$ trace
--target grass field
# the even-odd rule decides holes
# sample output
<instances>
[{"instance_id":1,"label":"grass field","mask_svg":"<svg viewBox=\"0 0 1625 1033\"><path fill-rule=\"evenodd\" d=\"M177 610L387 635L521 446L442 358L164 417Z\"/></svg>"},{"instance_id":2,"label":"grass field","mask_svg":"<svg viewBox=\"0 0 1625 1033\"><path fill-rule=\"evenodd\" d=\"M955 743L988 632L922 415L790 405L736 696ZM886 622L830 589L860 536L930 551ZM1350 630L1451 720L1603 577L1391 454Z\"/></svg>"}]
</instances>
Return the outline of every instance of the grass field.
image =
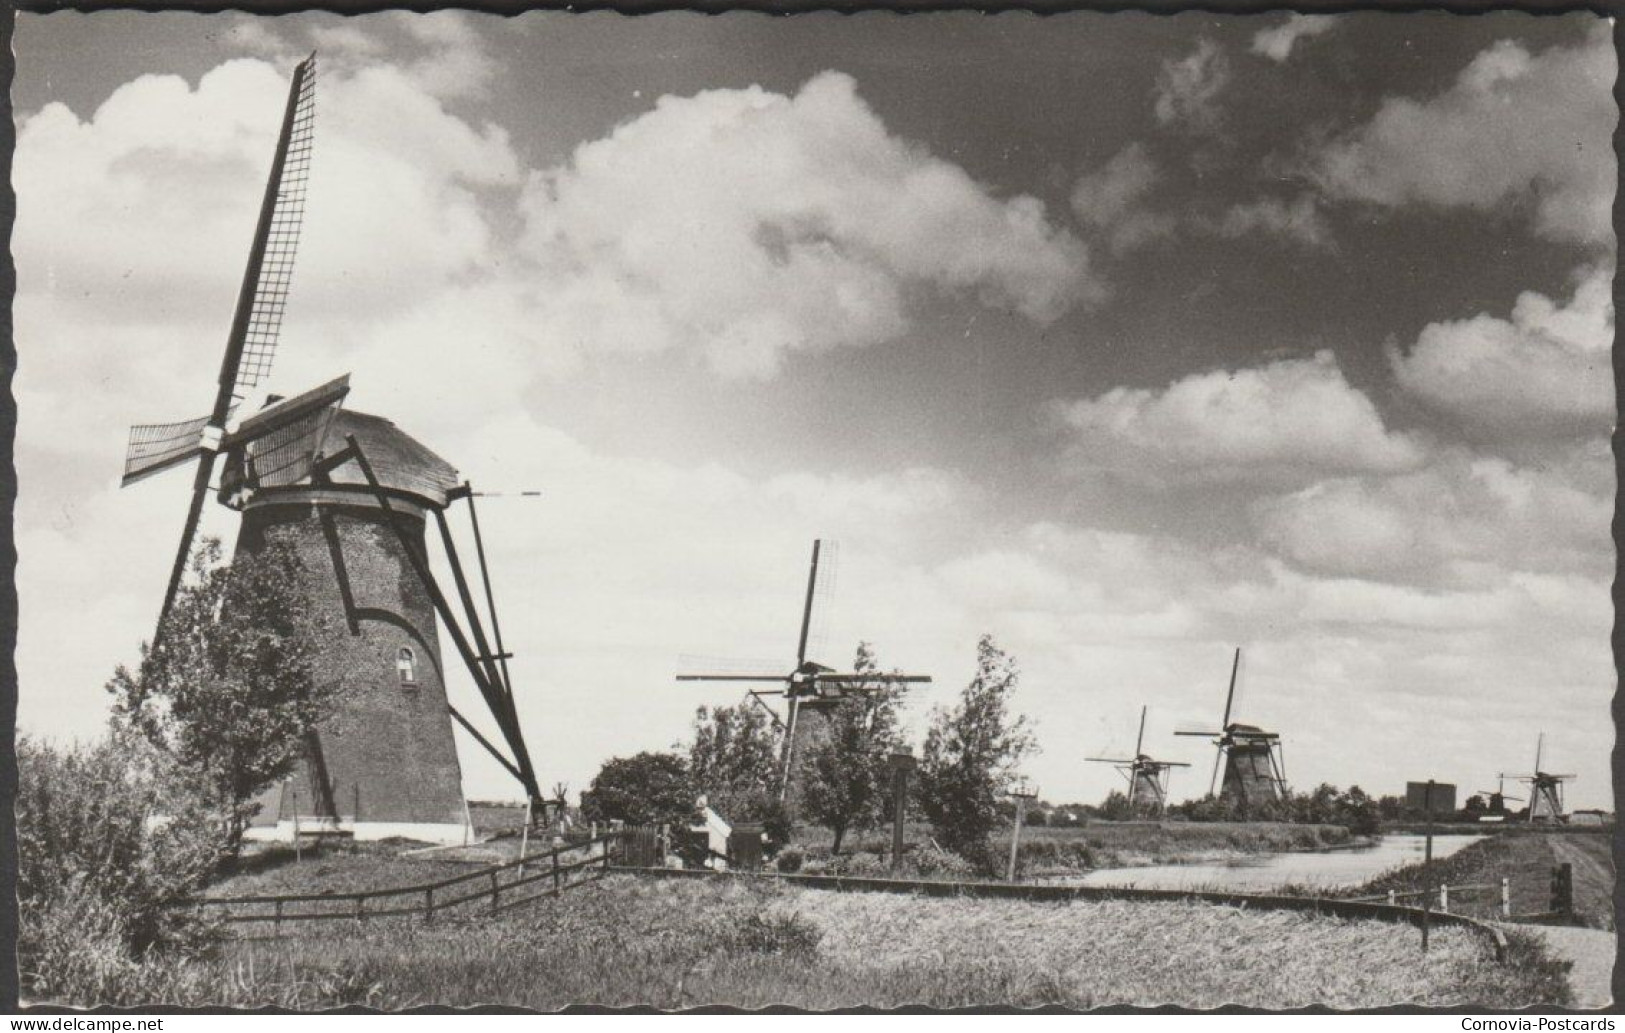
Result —
<instances>
[{"instance_id":1,"label":"grass field","mask_svg":"<svg viewBox=\"0 0 1625 1033\"><path fill-rule=\"evenodd\" d=\"M1545 912L1550 909L1552 867L1565 862L1573 865L1576 916L1591 928L1614 929L1613 897L1615 877L1610 835L1591 833L1501 831L1429 866L1410 865L1340 895L1354 896L1421 889L1441 885L1499 884L1500 878L1509 878L1513 915ZM1495 917L1499 896L1459 896L1452 900L1451 911L1486 917Z\"/></svg>"},{"instance_id":2,"label":"grass field","mask_svg":"<svg viewBox=\"0 0 1625 1033\"><path fill-rule=\"evenodd\" d=\"M808 1008L930 1006L1150 1005L1361 1008L1396 1004L1496 1008L1562 1003L1568 990L1561 970L1532 943L1517 940L1511 965L1497 965L1482 940L1463 929L1439 929L1429 955L1419 955L1416 931L1408 926L1185 903L1078 902L1059 904L819 891L739 880L695 882L614 876L501 919L424 923L408 920L328 929L322 938L230 942L215 959L153 963L140 981L123 981L113 1000L77 1003L267 1006L312 1009L356 1004L388 1009L427 1005L505 1004L549 1011L576 1003L675 1009L717 1004L751 1008L779 1004Z\"/></svg>"}]
</instances>

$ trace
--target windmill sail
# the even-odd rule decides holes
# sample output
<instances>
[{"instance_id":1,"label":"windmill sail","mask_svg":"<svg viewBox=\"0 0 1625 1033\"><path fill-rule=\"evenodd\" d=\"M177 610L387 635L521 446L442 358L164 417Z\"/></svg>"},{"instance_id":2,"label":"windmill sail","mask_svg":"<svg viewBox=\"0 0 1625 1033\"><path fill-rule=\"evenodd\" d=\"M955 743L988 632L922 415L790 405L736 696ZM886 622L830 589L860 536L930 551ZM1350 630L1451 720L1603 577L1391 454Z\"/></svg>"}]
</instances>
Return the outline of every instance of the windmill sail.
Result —
<instances>
[{"instance_id":1,"label":"windmill sail","mask_svg":"<svg viewBox=\"0 0 1625 1033\"><path fill-rule=\"evenodd\" d=\"M295 70L261 209L220 371L215 401L209 416L200 419L134 428L126 458L124 484L196 457L197 465L189 507L159 616L160 630L171 608L188 560L223 434L233 407L269 374L292 277L313 147L316 57L313 53Z\"/></svg>"},{"instance_id":2,"label":"windmill sail","mask_svg":"<svg viewBox=\"0 0 1625 1033\"><path fill-rule=\"evenodd\" d=\"M249 267L245 276L239 314L241 325L241 354L232 380L231 397L239 402L270 374L291 283L304 212L314 141L315 101L315 54L296 68L288 109ZM243 298L248 301L246 315L241 308Z\"/></svg>"},{"instance_id":3,"label":"windmill sail","mask_svg":"<svg viewBox=\"0 0 1625 1033\"><path fill-rule=\"evenodd\" d=\"M135 425L131 428L121 486L126 486L146 477L199 457L205 452L204 433L210 423L209 415L172 423Z\"/></svg>"}]
</instances>

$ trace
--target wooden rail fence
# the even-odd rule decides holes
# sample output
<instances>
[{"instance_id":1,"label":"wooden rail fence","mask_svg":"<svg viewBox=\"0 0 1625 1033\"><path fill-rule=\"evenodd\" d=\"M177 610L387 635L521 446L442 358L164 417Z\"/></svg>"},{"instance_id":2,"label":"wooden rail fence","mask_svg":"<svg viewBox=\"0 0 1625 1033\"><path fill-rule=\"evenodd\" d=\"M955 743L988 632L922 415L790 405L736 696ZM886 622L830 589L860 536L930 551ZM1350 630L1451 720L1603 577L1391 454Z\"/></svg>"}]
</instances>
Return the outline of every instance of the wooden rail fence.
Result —
<instances>
[{"instance_id":1,"label":"wooden rail fence","mask_svg":"<svg viewBox=\"0 0 1625 1033\"><path fill-rule=\"evenodd\" d=\"M498 914L600 879L615 861L616 846L626 833L614 832L591 839L429 883L365 891L194 898L179 906L204 910L229 923L271 923L278 933L283 923L413 917L431 921L438 915Z\"/></svg>"},{"instance_id":2,"label":"wooden rail fence","mask_svg":"<svg viewBox=\"0 0 1625 1033\"><path fill-rule=\"evenodd\" d=\"M1498 884L1465 884L1453 886L1442 884L1436 888L1412 891L1397 891L1390 889L1384 894L1345 898L1350 900L1364 902L1385 902L1393 906L1403 900L1420 900L1436 897L1439 912L1450 913L1452 894L1458 899L1465 896L1499 892L1499 915L1506 920L1512 918L1510 884L1509 878L1502 878Z\"/></svg>"}]
</instances>

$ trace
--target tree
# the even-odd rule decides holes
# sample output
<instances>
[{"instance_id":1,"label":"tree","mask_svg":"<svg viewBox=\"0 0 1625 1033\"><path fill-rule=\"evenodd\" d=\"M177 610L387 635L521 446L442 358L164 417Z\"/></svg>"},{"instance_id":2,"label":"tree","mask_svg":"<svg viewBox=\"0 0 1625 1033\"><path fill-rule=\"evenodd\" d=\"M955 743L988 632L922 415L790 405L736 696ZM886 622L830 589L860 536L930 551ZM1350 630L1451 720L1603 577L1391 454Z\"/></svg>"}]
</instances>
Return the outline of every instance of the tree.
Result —
<instances>
[{"instance_id":1,"label":"tree","mask_svg":"<svg viewBox=\"0 0 1625 1033\"><path fill-rule=\"evenodd\" d=\"M780 761L783 745L783 733L766 709L758 704L743 704L712 708L700 707L696 710L690 743L687 748L689 768L695 782L722 814L729 816L727 807L765 796L777 797L782 775Z\"/></svg>"},{"instance_id":2,"label":"tree","mask_svg":"<svg viewBox=\"0 0 1625 1033\"><path fill-rule=\"evenodd\" d=\"M888 755L903 748L898 712L906 690L905 683L872 678L854 684L845 699L822 711L823 733L812 741L799 771L804 779L800 798L803 816L830 829L833 835L832 853L839 854L846 832L870 827L885 812L891 777ZM853 670L857 674L878 675L879 667L870 643L858 644Z\"/></svg>"},{"instance_id":3,"label":"tree","mask_svg":"<svg viewBox=\"0 0 1625 1033\"><path fill-rule=\"evenodd\" d=\"M942 845L974 862L988 864L987 837L996 824L1000 794L1012 783L1020 761L1038 748L1024 717L1010 713L1010 700L1020 676L1014 659L996 647L991 636L985 635L979 640L977 672L952 709L935 709L919 766L919 802Z\"/></svg>"},{"instance_id":4,"label":"tree","mask_svg":"<svg viewBox=\"0 0 1625 1033\"><path fill-rule=\"evenodd\" d=\"M277 541L228 565L221 562L219 541L205 538L191 560L194 582L181 588L153 643L145 643L136 673L120 665L106 688L114 697L114 716L169 756L176 771L195 782L201 797L219 814L225 851L235 857L260 793L291 774L313 729L328 712L334 686L317 684L314 665L323 623L313 612L303 588L304 566L293 548Z\"/></svg>"},{"instance_id":5,"label":"tree","mask_svg":"<svg viewBox=\"0 0 1625 1033\"><path fill-rule=\"evenodd\" d=\"M588 789L581 794L582 815L586 820L600 822L617 820L636 825L655 825L665 823L686 826L692 818L698 794L685 759L676 753L644 751L628 758L613 758L605 762Z\"/></svg>"},{"instance_id":6,"label":"tree","mask_svg":"<svg viewBox=\"0 0 1625 1033\"><path fill-rule=\"evenodd\" d=\"M755 703L742 703L733 707L697 708L688 753L689 768L696 788L705 794L710 805L727 820L734 823L750 822L763 824L773 847L789 840L789 821L780 799L783 731L765 708Z\"/></svg>"}]
</instances>

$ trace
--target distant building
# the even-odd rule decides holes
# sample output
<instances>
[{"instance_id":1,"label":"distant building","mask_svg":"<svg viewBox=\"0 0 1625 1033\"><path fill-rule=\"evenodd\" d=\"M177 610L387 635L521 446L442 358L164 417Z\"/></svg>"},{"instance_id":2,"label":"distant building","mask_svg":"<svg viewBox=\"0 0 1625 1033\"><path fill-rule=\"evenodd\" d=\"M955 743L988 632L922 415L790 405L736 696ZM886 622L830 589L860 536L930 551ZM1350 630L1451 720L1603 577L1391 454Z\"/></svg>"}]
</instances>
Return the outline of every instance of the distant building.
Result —
<instances>
[{"instance_id":1,"label":"distant building","mask_svg":"<svg viewBox=\"0 0 1625 1033\"><path fill-rule=\"evenodd\" d=\"M1434 782L1431 786L1431 801L1429 797L1430 783L1413 781L1407 782L1406 795L1406 809L1417 812L1430 812L1440 815L1454 813L1457 807L1456 802L1457 786L1449 783Z\"/></svg>"},{"instance_id":2,"label":"distant building","mask_svg":"<svg viewBox=\"0 0 1625 1033\"><path fill-rule=\"evenodd\" d=\"M1570 823L1576 825L1600 826L1609 823L1612 819L1612 814L1598 809L1574 810L1570 816Z\"/></svg>"}]
</instances>

